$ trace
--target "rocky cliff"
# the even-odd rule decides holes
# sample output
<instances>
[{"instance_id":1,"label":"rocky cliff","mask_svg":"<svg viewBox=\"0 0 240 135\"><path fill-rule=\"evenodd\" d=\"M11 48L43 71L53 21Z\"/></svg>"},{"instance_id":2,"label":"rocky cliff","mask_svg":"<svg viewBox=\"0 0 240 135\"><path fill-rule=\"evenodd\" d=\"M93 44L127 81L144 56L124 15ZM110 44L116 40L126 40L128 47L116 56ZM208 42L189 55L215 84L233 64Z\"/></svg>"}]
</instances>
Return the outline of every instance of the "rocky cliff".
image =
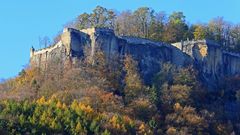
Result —
<instances>
[{"instance_id":1,"label":"rocky cliff","mask_svg":"<svg viewBox=\"0 0 240 135\"><path fill-rule=\"evenodd\" d=\"M107 58L115 57L113 55L121 55L119 56L131 55L139 64L140 72L146 83L150 83L152 78L156 73L160 71L161 63L169 62L179 67L182 67L191 64L195 66L199 71L203 80L209 84L213 87L224 77L239 75L240 73L240 55L238 54L227 52L221 49L219 45L213 42L205 40L199 41L187 41L179 43L171 44L160 42L156 42L149 40L140 38L132 37L124 37L116 36L113 30L101 28L95 28L85 29L80 31L69 28L65 28L61 36L61 40L56 44L47 48L41 50L35 51L32 47L31 52L31 64L37 66L42 67L46 67L49 62L63 63L69 60L73 62L78 59L85 55L84 48L87 47L91 49L91 55L94 55L95 49L99 48L105 53Z\"/></svg>"},{"instance_id":2,"label":"rocky cliff","mask_svg":"<svg viewBox=\"0 0 240 135\"><path fill-rule=\"evenodd\" d=\"M63 63L70 59L74 63L75 60L80 58L85 55L84 50L85 47L89 47L91 51L91 55L94 55L95 49L98 47L105 53L107 58L114 57L114 55L121 55L119 56L131 55L139 63L139 67L141 74L147 84L150 82L152 77L160 70L161 64L165 62L169 62L179 66L184 66L191 63L191 59L188 55L183 53L178 49L172 45L161 42L155 42L148 40L139 38L131 37L119 37L115 35L113 30L101 28L97 28L85 29L80 31L69 28L65 28L61 36L61 40L56 44L47 48L35 51L34 49L31 49L31 59L30 61L31 65L41 67L46 67L49 62Z\"/></svg>"},{"instance_id":3,"label":"rocky cliff","mask_svg":"<svg viewBox=\"0 0 240 135\"><path fill-rule=\"evenodd\" d=\"M173 44L173 46L175 46L181 50L185 53L192 57L195 66L203 80L204 81L208 84L210 84L208 86L215 88L222 82L224 78L233 77L240 75L240 54L236 53L228 52L222 49L220 45L212 41L206 40L200 40L198 41L186 41L178 43Z\"/></svg>"}]
</instances>

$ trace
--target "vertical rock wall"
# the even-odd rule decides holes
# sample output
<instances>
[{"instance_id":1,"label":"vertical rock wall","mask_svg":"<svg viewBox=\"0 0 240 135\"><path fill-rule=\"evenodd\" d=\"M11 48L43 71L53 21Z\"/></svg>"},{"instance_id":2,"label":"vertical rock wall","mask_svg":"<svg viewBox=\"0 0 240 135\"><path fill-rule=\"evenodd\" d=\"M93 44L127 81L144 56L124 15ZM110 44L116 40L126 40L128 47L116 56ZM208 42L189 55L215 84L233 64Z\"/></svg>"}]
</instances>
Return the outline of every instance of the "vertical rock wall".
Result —
<instances>
[{"instance_id":1,"label":"vertical rock wall","mask_svg":"<svg viewBox=\"0 0 240 135\"><path fill-rule=\"evenodd\" d=\"M34 49L31 49L31 61L30 59L31 65L45 68L48 63L56 62L57 63L64 63L69 60L74 62L74 59L81 59L84 55L84 48L87 47L91 49L91 55L93 55L97 49L101 49L105 53L107 58L115 57L113 55L119 55L123 58L127 55L132 55L135 60L139 63L140 72L146 83L150 83L153 76L159 71L162 64L168 62L176 65L177 66L182 67L190 64L194 65L199 72L202 78L209 86L214 87L218 85L218 84L224 77L240 75L240 54L233 53L227 52L221 49L219 45L213 42L205 40L197 41L185 41L180 43L176 43L172 45L161 42L156 42L149 40L140 38L132 37L121 37L115 36L113 30L101 28L95 28L85 29L80 31L69 28L64 29L61 39L58 43L54 45L44 49L35 51Z\"/></svg>"},{"instance_id":2,"label":"vertical rock wall","mask_svg":"<svg viewBox=\"0 0 240 135\"><path fill-rule=\"evenodd\" d=\"M161 64L168 62L172 63L178 66L184 66L191 61L190 57L183 53L178 49L172 45L160 42L155 42L148 40L140 38L126 37L121 37L115 36L113 30L101 28L94 28L86 29L79 31L74 29L66 28L61 36L61 40L57 44L41 50L31 52L31 64L41 67L46 67L46 63L52 62L63 63L68 60L79 59L84 55L84 48L89 47L91 51L91 55L94 55L95 49L101 49L105 54L107 58L115 57L113 55L118 55L122 56L122 58L126 55L132 55L135 60L139 62L139 68L142 76L147 83L151 81L152 77L160 70Z\"/></svg>"},{"instance_id":3,"label":"vertical rock wall","mask_svg":"<svg viewBox=\"0 0 240 135\"><path fill-rule=\"evenodd\" d=\"M224 79L227 77L232 77L240 75L240 54L228 52L223 50L220 45L208 40L201 40L197 41L187 41L173 44L173 46L175 46L182 49L182 51L192 57L194 61L193 65L194 64L196 68L199 72L204 82L206 82L210 88L211 89L215 88L220 85L219 84L223 83Z\"/></svg>"}]
</instances>

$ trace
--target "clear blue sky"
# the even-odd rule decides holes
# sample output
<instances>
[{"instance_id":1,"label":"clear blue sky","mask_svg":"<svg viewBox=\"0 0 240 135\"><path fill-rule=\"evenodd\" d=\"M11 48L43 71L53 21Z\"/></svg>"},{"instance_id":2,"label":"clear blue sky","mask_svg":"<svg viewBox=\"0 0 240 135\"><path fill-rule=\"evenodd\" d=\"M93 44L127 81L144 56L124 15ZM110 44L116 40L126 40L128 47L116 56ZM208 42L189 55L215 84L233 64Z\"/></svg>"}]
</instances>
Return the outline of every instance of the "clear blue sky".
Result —
<instances>
[{"instance_id":1,"label":"clear blue sky","mask_svg":"<svg viewBox=\"0 0 240 135\"><path fill-rule=\"evenodd\" d=\"M48 36L52 38L60 31L62 31L63 25L72 20L78 15L84 12L89 12L98 5L111 9L115 9L119 11L129 9L133 10L139 7L144 6L152 7L155 11L165 11L168 15L174 11L183 11L187 18L186 18L190 23L201 22L207 22L212 18L219 16L223 16L225 20L235 23L240 23L240 0L117 0L46 0L1 0L0 7L0 78L7 78L16 76L21 69L29 62L29 50L31 46L38 47L38 37Z\"/></svg>"}]
</instances>

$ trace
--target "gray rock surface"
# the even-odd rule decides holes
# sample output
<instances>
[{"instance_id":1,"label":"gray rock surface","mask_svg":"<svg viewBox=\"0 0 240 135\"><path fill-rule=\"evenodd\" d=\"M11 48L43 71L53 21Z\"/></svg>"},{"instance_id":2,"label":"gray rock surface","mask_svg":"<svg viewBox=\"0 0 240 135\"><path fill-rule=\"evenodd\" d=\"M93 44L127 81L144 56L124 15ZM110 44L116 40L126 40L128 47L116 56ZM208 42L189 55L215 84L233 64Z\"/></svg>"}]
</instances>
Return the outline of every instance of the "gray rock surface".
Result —
<instances>
[{"instance_id":1,"label":"gray rock surface","mask_svg":"<svg viewBox=\"0 0 240 135\"><path fill-rule=\"evenodd\" d=\"M240 75L240 54L238 53L234 53L223 50L220 45L212 41L206 40L200 40L196 41L188 41L172 44L177 47L185 53L192 57L194 61L193 65L194 64L203 79L210 87L215 88L221 83L225 80L222 79L229 77L232 77Z\"/></svg>"},{"instance_id":2,"label":"gray rock surface","mask_svg":"<svg viewBox=\"0 0 240 135\"><path fill-rule=\"evenodd\" d=\"M80 31L70 28L66 28L61 36L61 40L56 44L50 47L40 50L35 51L34 49L31 49L30 57L30 64L36 66L43 67L47 66L47 62L52 62L63 63L69 60L74 61L74 59L79 59L86 54L84 54L84 48L87 47L91 49L91 55L94 55L95 50L98 46L105 53L107 58L111 58L115 55L125 56L126 55L132 55L135 60L139 63L139 67L141 75L146 83L150 83L153 76L160 70L161 64L169 62L179 67L188 66L186 65L192 64L198 69L204 81L213 87L215 87L222 78L229 76L235 76L240 74L240 56L239 54L227 52L221 49L219 45L213 42L205 40L197 41L187 41L173 44L169 44L162 42L156 42L149 40L140 38L132 37L120 37L115 35L113 30L101 28L95 28L85 29Z\"/></svg>"}]
</instances>

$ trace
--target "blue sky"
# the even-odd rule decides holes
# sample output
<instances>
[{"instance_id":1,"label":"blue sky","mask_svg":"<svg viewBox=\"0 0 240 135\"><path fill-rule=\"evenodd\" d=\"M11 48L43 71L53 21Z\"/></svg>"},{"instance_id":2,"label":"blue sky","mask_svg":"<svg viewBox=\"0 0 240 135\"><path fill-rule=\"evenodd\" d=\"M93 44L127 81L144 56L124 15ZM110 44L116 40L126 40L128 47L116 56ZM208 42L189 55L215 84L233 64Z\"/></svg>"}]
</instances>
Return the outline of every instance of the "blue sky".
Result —
<instances>
[{"instance_id":1,"label":"blue sky","mask_svg":"<svg viewBox=\"0 0 240 135\"><path fill-rule=\"evenodd\" d=\"M168 15L174 11L183 11L186 17L186 20L191 23L202 22L207 22L211 19L218 16L223 16L225 20L235 23L240 23L240 0L117 0L46 0L1 0L0 9L0 78L7 78L16 76L21 69L28 63L30 46L39 47L38 38L46 36L52 38L60 31L62 31L64 24L74 19L78 15L84 12L89 12L98 5L111 9L115 9L119 11L129 9L134 10L139 7L146 6L151 7L157 11L165 11Z\"/></svg>"}]
</instances>

